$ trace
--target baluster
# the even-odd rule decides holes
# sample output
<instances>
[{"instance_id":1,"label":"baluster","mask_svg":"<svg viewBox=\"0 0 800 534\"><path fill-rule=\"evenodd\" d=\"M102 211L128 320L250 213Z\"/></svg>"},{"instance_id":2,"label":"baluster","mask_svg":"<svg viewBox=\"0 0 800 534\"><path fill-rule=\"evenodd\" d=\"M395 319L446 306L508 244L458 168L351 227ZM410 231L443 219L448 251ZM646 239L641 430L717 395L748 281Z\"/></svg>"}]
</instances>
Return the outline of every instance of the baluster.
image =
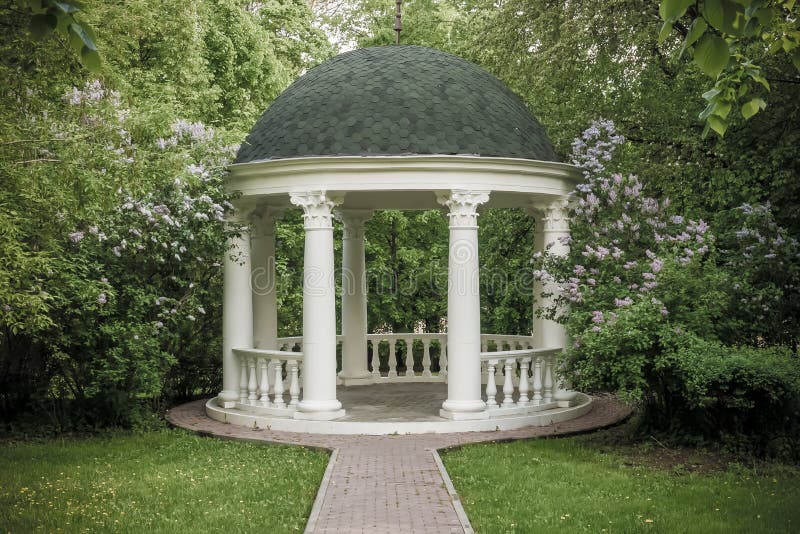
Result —
<instances>
[{"instance_id":1,"label":"baluster","mask_svg":"<svg viewBox=\"0 0 800 534\"><path fill-rule=\"evenodd\" d=\"M424 338L423 343L423 370L422 377L432 377L431 368L430 345L430 340Z\"/></svg>"},{"instance_id":2,"label":"baluster","mask_svg":"<svg viewBox=\"0 0 800 534\"><path fill-rule=\"evenodd\" d=\"M518 389L519 391L519 399L517 404L520 406L524 406L528 404L529 400L528 396L529 386L529 379L528 374L529 364L531 360L530 358L522 358L520 361L520 373Z\"/></svg>"},{"instance_id":3,"label":"baluster","mask_svg":"<svg viewBox=\"0 0 800 534\"><path fill-rule=\"evenodd\" d=\"M534 358L533 383L533 397L532 397L534 405L539 405L542 401L542 357L537 354Z\"/></svg>"},{"instance_id":4,"label":"baluster","mask_svg":"<svg viewBox=\"0 0 800 534\"><path fill-rule=\"evenodd\" d=\"M372 374L374 378L381 378L380 369L380 362L379 351L381 340L377 340L372 342L373 351L372 356Z\"/></svg>"},{"instance_id":5,"label":"baluster","mask_svg":"<svg viewBox=\"0 0 800 534\"><path fill-rule=\"evenodd\" d=\"M253 404L257 399L257 391L258 387L257 383L256 366L256 357L251 357L247 359L248 373L248 401Z\"/></svg>"},{"instance_id":6,"label":"baluster","mask_svg":"<svg viewBox=\"0 0 800 534\"><path fill-rule=\"evenodd\" d=\"M405 341L406 347L406 351L405 364L406 368L405 377L408 379L412 379L416 376L414 370L413 343L413 338L406 338Z\"/></svg>"},{"instance_id":7,"label":"baluster","mask_svg":"<svg viewBox=\"0 0 800 534\"><path fill-rule=\"evenodd\" d=\"M516 358L509 358L505 360L504 370L505 376L503 389L504 397L502 404L503 407L509 407L513 406L513 399L512 399L514 388L512 379L512 375L516 362Z\"/></svg>"},{"instance_id":8,"label":"baluster","mask_svg":"<svg viewBox=\"0 0 800 534\"><path fill-rule=\"evenodd\" d=\"M260 370L260 400L263 406L269 406L269 369L268 362L264 357L259 357L258 362Z\"/></svg>"},{"instance_id":9,"label":"baluster","mask_svg":"<svg viewBox=\"0 0 800 534\"><path fill-rule=\"evenodd\" d=\"M544 363L545 367L544 372L544 388L543 399L546 404L552 401L553 379L553 369L552 355L548 355L545 359Z\"/></svg>"},{"instance_id":10,"label":"baluster","mask_svg":"<svg viewBox=\"0 0 800 534\"><path fill-rule=\"evenodd\" d=\"M496 368L499 360L489 360L486 362L487 372L486 394L487 398L487 409L494 409L498 408L496 397L497 393L497 389L495 380Z\"/></svg>"},{"instance_id":11,"label":"baluster","mask_svg":"<svg viewBox=\"0 0 800 534\"><path fill-rule=\"evenodd\" d=\"M270 359L268 359L267 364L267 371L268 369L267 375L268 393L270 394L274 393L273 383L274 371L274 366L275 368L274 362Z\"/></svg>"},{"instance_id":12,"label":"baluster","mask_svg":"<svg viewBox=\"0 0 800 534\"><path fill-rule=\"evenodd\" d=\"M247 361L244 356L239 358L240 372L240 381L239 385L240 389L240 402L244 403L247 399L248 395L248 384L249 384L247 372L248 372L248 368Z\"/></svg>"},{"instance_id":13,"label":"baluster","mask_svg":"<svg viewBox=\"0 0 800 534\"><path fill-rule=\"evenodd\" d=\"M387 376L390 378L395 378L398 376L397 371L397 362L396 349L397 339L396 338L389 340L389 360L388 364L389 366L389 371Z\"/></svg>"},{"instance_id":14,"label":"baluster","mask_svg":"<svg viewBox=\"0 0 800 534\"><path fill-rule=\"evenodd\" d=\"M274 406L278 408L285 408L285 402L283 398L284 388L284 383L282 373L282 361L279 359L275 359L275 361L274 399Z\"/></svg>"},{"instance_id":15,"label":"baluster","mask_svg":"<svg viewBox=\"0 0 800 534\"><path fill-rule=\"evenodd\" d=\"M447 363L448 359L447 352L448 344L445 342L440 342L441 351L440 356L440 376L445 377L446 379L447 373Z\"/></svg>"},{"instance_id":16,"label":"baluster","mask_svg":"<svg viewBox=\"0 0 800 534\"><path fill-rule=\"evenodd\" d=\"M300 389L299 380L299 366L297 360L292 360L287 362L288 369L290 377L290 386L289 390L290 396L290 400L289 407L296 407L299 402Z\"/></svg>"}]
</instances>

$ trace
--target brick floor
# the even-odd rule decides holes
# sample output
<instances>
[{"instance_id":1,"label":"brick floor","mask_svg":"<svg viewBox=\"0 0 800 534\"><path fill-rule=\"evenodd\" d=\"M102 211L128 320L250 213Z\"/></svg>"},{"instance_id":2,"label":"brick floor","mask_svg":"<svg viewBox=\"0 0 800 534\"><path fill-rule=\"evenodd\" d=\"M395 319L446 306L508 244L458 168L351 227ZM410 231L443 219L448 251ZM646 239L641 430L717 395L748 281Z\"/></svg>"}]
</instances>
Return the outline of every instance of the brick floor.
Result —
<instances>
[{"instance_id":1,"label":"brick floor","mask_svg":"<svg viewBox=\"0 0 800 534\"><path fill-rule=\"evenodd\" d=\"M227 439L285 443L339 450L314 533L395 533L399 532L434 533L464 532L431 451L476 442L569 435L617 424L630 414L630 410L610 397L594 398L593 409L584 416L565 422L543 427L529 427L511 431L383 436L318 435L261 430L221 423L206 417L204 410L205 399L175 407L167 413L167 419L173 425L207 435Z\"/></svg>"}]
</instances>

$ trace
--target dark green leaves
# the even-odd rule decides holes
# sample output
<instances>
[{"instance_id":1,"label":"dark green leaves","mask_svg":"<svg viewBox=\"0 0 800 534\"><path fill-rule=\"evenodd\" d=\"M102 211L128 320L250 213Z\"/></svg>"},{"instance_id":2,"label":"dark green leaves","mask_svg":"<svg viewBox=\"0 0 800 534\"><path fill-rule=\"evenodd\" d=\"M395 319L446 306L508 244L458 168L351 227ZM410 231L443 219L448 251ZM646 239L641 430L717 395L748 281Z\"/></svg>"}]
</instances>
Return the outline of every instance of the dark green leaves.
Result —
<instances>
[{"instance_id":1,"label":"dark green leaves","mask_svg":"<svg viewBox=\"0 0 800 534\"><path fill-rule=\"evenodd\" d=\"M702 8L702 14L708 23L720 31L729 35L740 36L744 35L745 19L744 7L730 0L704 0Z\"/></svg>"},{"instance_id":2,"label":"dark green leaves","mask_svg":"<svg viewBox=\"0 0 800 534\"><path fill-rule=\"evenodd\" d=\"M662 19L666 21L669 20L676 20L685 14L686 11L690 5L694 4L694 0L664 0L659 7L659 13Z\"/></svg>"},{"instance_id":3,"label":"dark green leaves","mask_svg":"<svg viewBox=\"0 0 800 534\"><path fill-rule=\"evenodd\" d=\"M30 24L30 31L34 38L39 39L43 38L55 29L58 23L58 19L54 15L48 14L36 14L32 16Z\"/></svg>"},{"instance_id":4,"label":"dark green leaves","mask_svg":"<svg viewBox=\"0 0 800 534\"><path fill-rule=\"evenodd\" d=\"M663 42L671 32L674 22L684 15L689 6L693 4L694 0L663 0L659 8L659 13L664 22L659 35L659 42Z\"/></svg>"},{"instance_id":5,"label":"dark green leaves","mask_svg":"<svg viewBox=\"0 0 800 534\"><path fill-rule=\"evenodd\" d=\"M730 57L730 52L727 42L722 38L716 35L708 34L702 38L695 49L694 57L694 61L703 72L712 77L716 78L728 64Z\"/></svg>"},{"instance_id":6,"label":"dark green leaves","mask_svg":"<svg viewBox=\"0 0 800 534\"><path fill-rule=\"evenodd\" d=\"M100 67L100 58L94 38L90 29L79 22L74 16L81 10L76 0L59 1L51 0L25 0L20 3L33 13L30 24L30 31L32 36L37 39L42 39L54 31L67 39L70 45L79 57L82 64L92 71L97 71Z\"/></svg>"}]
</instances>

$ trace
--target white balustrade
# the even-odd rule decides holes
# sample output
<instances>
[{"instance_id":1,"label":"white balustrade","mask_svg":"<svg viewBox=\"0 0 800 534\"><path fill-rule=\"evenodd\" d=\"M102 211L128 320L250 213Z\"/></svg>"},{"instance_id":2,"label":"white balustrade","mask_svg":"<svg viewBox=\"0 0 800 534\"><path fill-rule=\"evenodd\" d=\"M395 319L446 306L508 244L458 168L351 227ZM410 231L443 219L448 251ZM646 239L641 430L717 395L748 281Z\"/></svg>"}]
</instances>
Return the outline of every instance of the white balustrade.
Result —
<instances>
[{"instance_id":1,"label":"white balustrade","mask_svg":"<svg viewBox=\"0 0 800 534\"><path fill-rule=\"evenodd\" d=\"M526 413L539 410L552 408L557 405L553 400L553 375L556 357L561 349L512 348L511 350L482 351L481 358L484 367L485 391L487 407L492 413L491 417ZM496 348L511 347L525 347L525 340L492 339L487 340L487 344ZM498 385L502 385L503 401L498 405L497 400ZM498 371L498 365L502 365L502 373ZM532 390L532 399L528 396ZM532 367L532 377L530 371Z\"/></svg>"},{"instance_id":2,"label":"white balustrade","mask_svg":"<svg viewBox=\"0 0 800 534\"><path fill-rule=\"evenodd\" d=\"M528 372L531 359L530 357L524 357L519 360L519 375L518 388L519 394L518 405L523 406L527 405L529 401L528 395L529 389L529 374Z\"/></svg>"},{"instance_id":3,"label":"white balustrade","mask_svg":"<svg viewBox=\"0 0 800 534\"><path fill-rule=\"evenodd\" d=\"M379 346L380 342L377 340L372 341L368 341L368 343L371 343L372 349L372 359L371 357L372 373L373 379L381 379L380 366Z\"/></svg>"},{"instance_id":4,"label":"white balustrade","mask_svg":"<svg viewBox=\"0 0 800 534\"><path fill-rule=\"evenodd\" d=\"M270 360L263 357L258 357L258 364L260 368L260 376L259 385L260 399L262 406L268 406L270 401L269 397L270 391L270 379L269 381Z\"/></svg>"},{"instance_id":5,"label":"white balustrade","mask_svg":"<svg viewBox=\"0 0 800 534\"><path fill-rule=\"evenodd\" d=\"M239 359L240 375L240 401L236 406L241 409L276 415L290 415L295 410L300 399L300 378L303 353L292 350L273 350L242 348L234 348L233 351ZM278 341L280 346L292 349L299 344L296 338L284 338ZM286 376L289 381L288 391L290 398L288 406L284 398L286 391L284 375L284 362L286 366Z\"/></svg>"},{"instance_id":6,"label":"white balustrade","mask_svg":"<svg viewBox=\"0 0 800 534\"><path fill-rule=\"evenodd\" d=\"M422 363L423 369L422 376L426 378L432 377L431 367L430 346L431 343L429 339L423 339L423 359Z\"/></svg>"},{"instance_id":7,"label":"white balustrade","mask_svg":"<svg viewBox=\"0 0 800 534\"><path fill-rule=\"evenodd\" d=\"M388 366L389 364L388 378L398 378L397 368L397 364L396 347L397 339L393 337L393 338L389 340L389 357Z\"/></svg>"},{"instance_id":8,"label":"white balustrade","mask_svg":"<svg viewBox=\"0 0 800 534\"><path fill-rule=\"evenodd\" d=\"M487 334L481 336L481 363L487 406L493 417L525 413L555 407L555 359L561 348L547 348L533 349L533 339L529 336ZM240 368L238 409L289 417L296 410L302 395L300 384L303 363L302 336L278 338L277 345L281 350L250 349L234 349ZM385 333L367 335L372 348L372 380L377 383L404 381L431 382L445 382L447 373L447 333ZM384 376L380 371L380 350L388 350L388 372ZM421 373L415 372L414 343L421 345ZM438 349L439 368L435 372L432 351L435 344ZM398 376L398 367L406 369L404 375ZM498 393L503 393L499 401Z\"/></svg>"},{"instance_id":9,"label":"white balustrade","mask_svg":"<svg viewBox=\"0 0 800 534\"><path fill-rule=\"evenodd\" d=\"M496 400L497 390L495 379L496 368L499 362L499 359L488 359L486 362L486 368L487 376L486 385L487 409L495 409L499 407Z\"/></svg>"},{"instance_id":10,"label":"white balustrade","mask_svg":"<svg viewBox=\"0 0 800 534\"><path fill-rule=\"evenodd\" d=\"M406 368L405 375L406 380L413 380L416 376L414 369L413 344L414 343L413 338L404 338L404 342L406 347L405 355L405 359L404 363Z\"/></svg>"}]
</instances>

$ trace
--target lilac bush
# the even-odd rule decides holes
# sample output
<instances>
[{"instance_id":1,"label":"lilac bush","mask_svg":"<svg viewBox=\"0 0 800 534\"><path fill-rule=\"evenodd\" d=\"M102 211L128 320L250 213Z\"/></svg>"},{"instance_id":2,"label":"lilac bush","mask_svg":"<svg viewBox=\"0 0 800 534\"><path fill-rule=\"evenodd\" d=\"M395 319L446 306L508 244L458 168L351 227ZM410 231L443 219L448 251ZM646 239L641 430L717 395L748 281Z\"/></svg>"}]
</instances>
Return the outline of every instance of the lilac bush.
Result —
<instances>
[{"instance_id":1,"label":"lilac bush","mask_svg":"<svg viewBox=\"0 0 800 534\"><path fill-rule=\"evenodd\" d=\"M130 416L129 404L139 397L186 396L214 391L219 379L218 349L220 344L221 268L227 236L238 229L226 226L224 214L232 205L223 185L224 169L239 147L227 143L217 132L199 122L172 120L166 130L143 131L122 105L117 94L107 90L98 82L90 82L82 89L74 88L64 96L67 119L53 124L54 130L70 135L91 128L97 150L92 166L99 171L97 187L105 189L107 209L89 212L62 213L65 255L51 283L52 309L50 315L60 318L45 337L49 350L59 355L62 370L52 384L58 394L95 404L109 402L119 405L103 423L129 424L114 418Z\"/></svg>"},{"instance_id":2,"label":"lilac bush","mask_svg":"<svg viewBox=\"0 0 800 534\"><path fill-rule=\"evenodd\" d=\"M577 389L615 391L625 400L642 404L647 423L657 429L720 436L729 434L744 435L763 452L777 427L798 429L791 415L800 398L800 367L796 357L782 349L743 349L731 345L744 342L752 346L789 345L795 349L798 337L800 254L797 241L775 222L768 206L743 206L715 216L717 232L701 217L675 212L667 200L647 196L645 185L635 176L611 172L614 150L624 142L610 121L595 121L573 145L573 163L583 166L586 179L571 195L571 225L570 252L565 258L546 254L534 257L534 274L550 291L555 304L542 315L564 322L572 342L565 353L564 370Z\"/></svg>"}]
</instances>

